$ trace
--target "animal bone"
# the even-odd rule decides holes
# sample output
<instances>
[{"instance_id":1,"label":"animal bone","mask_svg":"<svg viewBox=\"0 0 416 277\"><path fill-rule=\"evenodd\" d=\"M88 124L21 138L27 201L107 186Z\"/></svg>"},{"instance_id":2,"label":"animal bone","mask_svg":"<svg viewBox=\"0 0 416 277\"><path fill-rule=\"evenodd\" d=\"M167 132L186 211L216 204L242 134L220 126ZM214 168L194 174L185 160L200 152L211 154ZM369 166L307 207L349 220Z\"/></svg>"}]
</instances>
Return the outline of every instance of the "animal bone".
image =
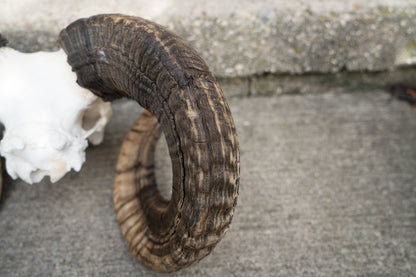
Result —
<instances>
[{"instance_id":1,"label":"animal bone","mask_svg":"<svg viewBox=\"0 0 416 277\"><path fill-rule=\"evenodd\" d=\"M68 61L76 73L79 84L107 100L127 97L135 100L149 111L140 116L126 137L119 155L114 191L114 201L121 230L132 253L144 265L159 272L172 272L191 265L209 254L224 235L230 224L238 195L239 181L239 153L237 136L232 116L221 89L204 61L187 42L161 26L140 18L121 15L99 15L90 18L77 20L61 32L58 42L68 55ZM169 201L164 199L157 189L154 168L154 149L161 130L164 132L172 161L173 183L172 195Z\"/></svg>"},{"instance_id":2,"label":"animal bone","mask_svg":"<svg viewBox=\"0 0 416 277\"><path fill-rule=\"evenodd\" d=\"M41 181L44 176L50 176L51 182L56 182L72 169L79 171L85 160L85 150L88 144L87 137L92 144L99 144L103 138L103 130L111 115L111 106L100 99L87 90L80 87L76 84L76 77L66 61L67 57L64 51L50 52L39 52L30 54L22 53L7 47L1 47L0 52L0 74L2 78L0 84L0 122L4 124L5 128L4 136L0 143L0 154L5 157L7 173L14 179L19 178L30 184Z\"/></svg>"}]
</instances>

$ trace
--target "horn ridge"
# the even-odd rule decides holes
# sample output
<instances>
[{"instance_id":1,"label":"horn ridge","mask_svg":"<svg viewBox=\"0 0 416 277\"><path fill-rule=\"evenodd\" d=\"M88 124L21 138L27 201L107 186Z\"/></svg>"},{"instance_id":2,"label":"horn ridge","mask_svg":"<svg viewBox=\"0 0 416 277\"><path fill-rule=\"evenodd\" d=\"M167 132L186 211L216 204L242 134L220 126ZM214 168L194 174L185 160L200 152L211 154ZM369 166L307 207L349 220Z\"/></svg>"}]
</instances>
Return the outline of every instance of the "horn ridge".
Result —
<instances>
[{"instance_id":1,"label":"horn ridge","mask_svg":"<svg viewBox=\"0 0 416 277\"><path fill-rule=\"evenodd\" d=\"M68 61L77 75L78 83L106 100L128 97L135 100L147 110L139 117L126 136L119 155L114 190L114 201L121 230L132 253L142 264L156 271L171 272L187 267L209 254L225 233L231 222L238 195L239 181L239 155L237 135L231 113L222 91L204 61L187 42L158 24L140 18L115 14L108 14L77 20L60 33L58 42L68 55ZM172 197L168 202L158 193L154 171L154 157L155 147L162 130L164 133L172 162Z\"/></svg>"}]
</instances>

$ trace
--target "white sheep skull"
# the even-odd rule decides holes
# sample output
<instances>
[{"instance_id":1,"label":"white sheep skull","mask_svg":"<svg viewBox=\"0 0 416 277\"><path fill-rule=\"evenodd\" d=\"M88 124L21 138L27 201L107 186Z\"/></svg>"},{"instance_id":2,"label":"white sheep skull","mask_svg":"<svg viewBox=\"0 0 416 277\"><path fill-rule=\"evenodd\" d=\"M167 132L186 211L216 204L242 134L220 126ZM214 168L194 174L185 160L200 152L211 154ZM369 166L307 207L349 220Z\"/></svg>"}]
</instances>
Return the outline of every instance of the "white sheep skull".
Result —
<instances>
[{"instance_id":1,"label":"white sheep skull","mask_svg":"<svg viewBox=\"0 0 416 277\"><path fill-rule=\"evenodd\" d=\"M110 103L106 103L87 90L77 85L75 75L66 61L67 57L63 51L52 52L22 53L3 46L0 50L0 121L5 127L4 136L0 143L0 154L6 158L6 168L9 175L14 179L19 177L29 184L40 181L46 176L50 176L51 182L56 182L72 169L79 171L85 160L85 150L88 144L87 139L93 144L102 143L104 128L111 115L111 108Z\"/></svg>"}]
</instances>

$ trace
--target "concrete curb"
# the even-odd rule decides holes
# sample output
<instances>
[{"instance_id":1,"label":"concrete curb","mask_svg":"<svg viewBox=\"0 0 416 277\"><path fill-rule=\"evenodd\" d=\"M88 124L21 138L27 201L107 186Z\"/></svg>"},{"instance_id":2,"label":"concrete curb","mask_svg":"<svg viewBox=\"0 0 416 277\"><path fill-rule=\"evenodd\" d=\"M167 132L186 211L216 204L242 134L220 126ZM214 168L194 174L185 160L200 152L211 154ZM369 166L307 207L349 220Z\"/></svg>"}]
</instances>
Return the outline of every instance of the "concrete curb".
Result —
<instances>
[{"instance_id":1,"label":"concrete curb","mask_svg":"<svg viewBox=\"0 0 416 277\"><path fill-rule=\"evenodd\" d=\"M98 0L88 1L59 1L45 0L27 1L4 0L0 14L0 32L8 38L11 46L23 51L31 51L56 49L55 41L59 31L75 19L99 13L117 12L136 15L154 20L172 29L188 40L201 54L217 76L225 78L258 75L266 73L280 74L327 73L367 71L372 72L391 70L404 65L414 65L416 61L416 3L410 0L393 1L375 0L364 3L349 0L339 4L332 1L276 1L230 1L226 2L217 0L205 4L195 0L179 1L174 0L140 1L129 0L125 1Z\"/></svg>"},{"instance_id":2,"label":"concrete curb","mask_svg":"<svg viewBox=\"0 0 416 277\"><path fill-rule=\"evenodd\" d=\"M265 73L288 73L292 74L315 73L334 73L342 71L372 71L391 70L403 65L415 64L416 60L416 5L405 9L385 6L381 6L374 9L368 9L364 11L330 12L318 13L306 8L289 14L276 9L252 16L247 21L244 17L216 18L209 17L205 19L197 18L201 22L192 24L183 20L172 21L175 30L194 44L212 66L217 75L229 77L242 76Z\"/></svg>"}]
</instances>

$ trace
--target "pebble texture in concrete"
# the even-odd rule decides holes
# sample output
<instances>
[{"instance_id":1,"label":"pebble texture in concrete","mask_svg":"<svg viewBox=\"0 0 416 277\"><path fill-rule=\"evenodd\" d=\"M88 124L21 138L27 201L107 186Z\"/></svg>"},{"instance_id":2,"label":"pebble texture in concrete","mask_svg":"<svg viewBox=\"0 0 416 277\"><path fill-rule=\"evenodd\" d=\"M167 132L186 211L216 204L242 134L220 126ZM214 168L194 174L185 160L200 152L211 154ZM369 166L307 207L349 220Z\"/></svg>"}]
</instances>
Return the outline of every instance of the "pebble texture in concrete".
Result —
<instances>
[{"instance_id":1,"label":"pebble texture in concrete","mask_svg":"<svg viewBox=\"0 0 416 277\"><path fill-rule=\"evenodd\" d=\"M411 276L416 272L416 147L416 114L407 104L396 101L389 102L389 96L379 91L353 93L271 97L267 98L257 97L243 99L231 98L229 102L236 122L241 148L241 188L239 201L231 229L212 254L199 263L172 276ZM0 276L166 276L150 272L135 261L128 251L119 231L112 202L112 180L114 176L114 167L122 139L140 110L133 102L119 102L114 105L114 116L107 130L104 144L87 149L87 162L79 174L71 173L56 185L45 182L32 186L7 178L0 206ZM157 159L163 170L159 170L159 179L168 182L169 160L161 147Z\"/></svg>"},{"instance_id":2,"label":"pebble texture in concrete","mask_svg":"<svg viewBox=\"0 0 416 277\"><path fill-rule=\"evenodd\" d=\"M10 39L10 46L26 51L45 50L56 49L55 40L60 30L76 19L100 13L123 13L151 19L169 27L189 41L201 54L217 76L230 77L269 73L332 73L342 71L372 71L389 70L403 65L416 64L416 2L412 0L375 0L367 1L351 0L343 1L321 0L268 0L264 1L242 0L223 1L219 0L206 1L190 0L157 0L153 1L137 0L116 1L112 0L74 1L54 0L2 0L0 12L0 32Z\"/></svg>"}]
</instances>

